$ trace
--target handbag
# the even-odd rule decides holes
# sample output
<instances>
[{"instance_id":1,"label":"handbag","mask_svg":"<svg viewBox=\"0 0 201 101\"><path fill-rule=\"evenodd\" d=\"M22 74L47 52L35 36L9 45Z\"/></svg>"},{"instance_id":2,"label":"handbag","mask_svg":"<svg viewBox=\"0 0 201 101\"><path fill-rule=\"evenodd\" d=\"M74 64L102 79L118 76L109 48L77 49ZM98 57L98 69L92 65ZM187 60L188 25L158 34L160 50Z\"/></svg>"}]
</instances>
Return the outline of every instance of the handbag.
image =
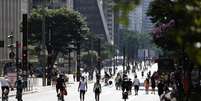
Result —
<instances>
[{"instance_id":1,"label":"handbag","mask_svg":"<svg viewBox=\"0 0 201 101\"><path fill-rule=\"evenodd\" d=\"M63 89L62 92L63 95L67 95L67 90L65 89Z\"/></svg>"}]
</instances>

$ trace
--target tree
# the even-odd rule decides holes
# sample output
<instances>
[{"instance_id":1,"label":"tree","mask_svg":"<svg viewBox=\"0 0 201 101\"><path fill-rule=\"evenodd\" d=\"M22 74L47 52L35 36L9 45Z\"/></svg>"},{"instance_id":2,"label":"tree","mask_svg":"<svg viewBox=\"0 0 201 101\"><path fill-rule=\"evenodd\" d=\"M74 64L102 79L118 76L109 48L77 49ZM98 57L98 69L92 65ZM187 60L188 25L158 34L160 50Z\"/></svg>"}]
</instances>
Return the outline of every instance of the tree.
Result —
<instances>
[{"instance_id":1,"label":"tree","mask_svg":"<svg viewBox=\"0 0 201 101\"><path fill-rule=\"evenodd\" d=\"M152 16L152 22L156 24L156 28L154 33L153 31L153 35L155 39L155 42L161 47L168 50L178 52L181 54L186 54L190 59L192 61L197 64L201 64L201 49L196 47L195 46L196 43L200 43L201 41L201 14L200 16L201 10L201 4L200 6L201 1L199 0L154 0L151 4L148 13L148 15Z\"/></svg>"},{"instance_id":2,"label":"tree","mask_svg":"<svg viewBox=\"0 0 201 101\"><path fill-rule=\"evenodd\" d=\"M124 46L126 50L126 55L130 61L130 59L133 60L137 57L137 55L138 49L142 49L144 48L149 49L153 49L154 51L158 51L158 50L155 45L152 41L152 38L150 34L148 33L141 33L125 30L123 30L123 39L121 47L123 49ZM121 51L123 51L122 49Z\"/></svg>"},{"instance_id":3,"label":"tree","mask_svg":"<svg viewBox=\"0 0 201 101\"><path fill-rule=\"evenodd\" d=\"M31 13L31 15L29 19L29 22L31 26L30 29L31 33L29 37L29 43L33 44L34 45L40 45L42 40L42 19L43 13L45 13L46 22L45 20L46 32L45 34L46 38L46 45L48 53L52 55L52 58L53 60L51 64L53 65L56 59L59 52L60 52L64 53L68 51L69 44L73 41L78 37L82 40L84 37L88 32L88 28L84 19L79 13L69 9L65 8L61 8L59 9L49 9L44 12L41 10L43 9L33 9Z\"/></svg>"},{"instance_id":4,"label":"tree","mask_svg":"<svg viewBox=\"0 0 201 101\"><path fill-rule=\"evenodd\" d=\"M128 15L130 11L132 11L140 2L140 0L114 0L115 3L114 8L115 13L116 12L120 12L119 21L119 23L127 26L129 23Z\"/></svg>"}]
</instances>

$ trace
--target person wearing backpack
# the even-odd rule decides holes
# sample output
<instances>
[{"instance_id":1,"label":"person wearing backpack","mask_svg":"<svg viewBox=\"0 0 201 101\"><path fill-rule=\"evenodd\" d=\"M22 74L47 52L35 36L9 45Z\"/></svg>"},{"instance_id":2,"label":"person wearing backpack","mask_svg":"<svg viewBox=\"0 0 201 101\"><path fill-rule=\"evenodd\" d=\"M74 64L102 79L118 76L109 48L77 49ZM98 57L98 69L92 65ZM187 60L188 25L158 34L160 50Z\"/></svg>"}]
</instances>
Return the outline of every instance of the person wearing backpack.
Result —
<instances>
[{"instance_id":1,"label":"person wearing backpack","mask_svg":"<svg viewBox=\"0 0 201 101\"><path fill-rule=\"evenodd\" d=\"M85 80L84 76L82 76L81 79L80 83L79 81L78 92L80 92L80 101L84 101L85 92L86 92L88 87L87 86L87 82Z\"/></svg>"},{"instance_id":2,"label":"person wearing backpack","mask_svg":"<svg viewBox=\"0 0 201 101\"><path fill-rule=\"evenodd\" d=\"M98 78L97 80L94 84L93 90L95 94L95 101L99 101L100 98L99 97L102 90L101 87L100 80Z\"/></svg>"}]
</instances>

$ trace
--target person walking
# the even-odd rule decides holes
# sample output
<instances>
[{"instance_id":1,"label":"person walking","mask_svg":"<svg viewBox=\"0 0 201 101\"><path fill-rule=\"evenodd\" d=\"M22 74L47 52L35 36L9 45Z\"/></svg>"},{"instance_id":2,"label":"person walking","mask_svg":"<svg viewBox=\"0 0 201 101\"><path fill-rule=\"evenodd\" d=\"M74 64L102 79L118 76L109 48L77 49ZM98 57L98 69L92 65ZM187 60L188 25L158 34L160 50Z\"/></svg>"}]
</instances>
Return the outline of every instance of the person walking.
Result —
<instances>
[{"instance_id":1,"label":"person walking","mask_svg":"<svg viewBox=\"0 0 201 101\"><path fill-rule=\"evenodd\" d=\"M144 71L141 72L142 78L144 77Z\"/></svg>"},{"instance_id":2,"label":"person walking","mask_svg":"<svg viewBox=\"0 0 201 101\"><path fill-rule=\"evenodd\" d=\"M97 80L94 84L93 90L95 94L95 101L99 101L100 97L100 94L102 90L101 87L100 80L98 78Z\"/></svg>"},{"instance_id":3,"label":"person walking","mask_svg":"<svg viewBox=\"0 0 201 101\"><path fill-rule=\"evenodd\" d=\"M140 82L138 78L137 79L137 75L136 75L133 82L135 91L135 95L138 95L139 85L140 87Z\"/></svg>"},{"instance_id":4,"label":"person walking","mask_svg":"<svg viewBox=\"0 0 201 101\"><path fill-rule=\"evenodd\" d=\"M164 89L164 84L162 80L160 80L157 86L158 88L158 93L159 97L163 94L164 90L163 87Z\"/></svg>"},{"instance_id":5,"label":"person walking","mask_svg":"<svg viewBox=\"0 0 201 101\"><path fill-rule=\"evenodd\" d=\"M149 79L147 77L144 82L144 85L146 94L148 94L149 86Z\"/></svg>"},{"instance_id":6,"label":"person walking","mask_svg":"<svg viewBox=\"0 0 201 101\"><path fill-rule=\"evenodd\" d=\"M21 76L19 76L17 81L15 82L16 90L17 90L16 95L16 99L19 101L23 101L22 98L22 94L24 86L24 84L23 80Z\"/></svg>"},{"instance_id":7,"label":"person walking","mask_svg":"<svg viewBox=\"0 0 201 101\"><path fill-rule=\"evenodd\" d=\"M87 88L87 82L86 82L84 77L82 75L81 79L80 83L79 81L78 92L80 92L80 101L84 101L85 95L85 94L87 91L88 86Z\"/></svg>"},{"instance_id":8,"label":"person walking","mask_svg":"<svg viewBox=\"0 0 201 101\"><path fill-rule=\"evenodd\" d=\"M152 92L150 93L155 94L155 89L156 85L154 76L151 77L151 82Z\"/></svg>"},{"instance_id":9,"label":"person walking","mask_svg":"<svg viewBox=\"0 0 201 101\"><path fill-rule=\"evenodd\" d=\"M132 93L132 85L133 83L131 79L129 77L128 84L128 95L131 95Z\"/></svg>"}]
</instances>

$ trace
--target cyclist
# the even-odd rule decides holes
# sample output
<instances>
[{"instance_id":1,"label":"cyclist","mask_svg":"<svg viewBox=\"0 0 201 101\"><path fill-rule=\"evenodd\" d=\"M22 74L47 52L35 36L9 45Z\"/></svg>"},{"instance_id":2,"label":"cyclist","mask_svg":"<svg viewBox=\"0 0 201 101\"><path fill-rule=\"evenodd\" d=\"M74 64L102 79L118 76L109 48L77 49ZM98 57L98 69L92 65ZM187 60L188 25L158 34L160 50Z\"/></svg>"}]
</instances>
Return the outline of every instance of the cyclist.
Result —
<instances>
[{"instance_id":1,"label":"cyclist","mask_svg":"<svg viewBox=\"0 0 201 101\"><path fill-rule=\"evenodd\" d=\"M56 83L56 89L57 95L60 99L61 98L62 101L64 101L63 95L63 91L64 91L66 86L65 82L64 77L61 73L59 76L59 78L57 78Z\"/></svg>"},{"instance_id":2,"label":"cyclist","mask_svg":"<svg viewBox=\"0 0 201 101\"><path fill-rule=\"evenodd\" d=\"M10 81L9 81L7 76L6 76L0 80L1 84L2 94L2 101L4 101L5 98L8 98L9 90L9 88L12 88ZM5 96L5 97L4 98L4 96Z\"/></svg>"}]
</instances>

